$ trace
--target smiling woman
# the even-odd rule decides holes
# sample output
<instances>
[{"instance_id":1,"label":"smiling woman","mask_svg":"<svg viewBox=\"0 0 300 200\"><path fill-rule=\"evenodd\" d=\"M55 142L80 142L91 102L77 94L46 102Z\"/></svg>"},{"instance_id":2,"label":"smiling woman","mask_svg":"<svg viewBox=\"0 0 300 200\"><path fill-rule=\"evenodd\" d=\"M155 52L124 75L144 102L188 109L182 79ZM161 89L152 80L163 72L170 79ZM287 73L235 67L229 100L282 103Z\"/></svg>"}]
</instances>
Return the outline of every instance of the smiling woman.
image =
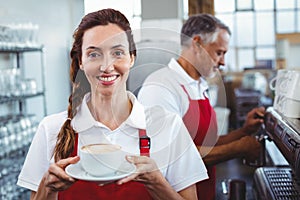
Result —
<instances>
[{"instance_id":1,"label":"smiling woman","mask_svg":"<svg viewBox=\"0 0 300 200\"><path fill-rule=\"evenodd\" d=\"M118 26L114 24L109 23L108 25L102 26L97 26L87 30L84 34L82 46L82 64L80 64L80 68L85 74L91 86L92 93L91 100L95 105L90 106L100 105L102 102L96 102L95 97L93 94L96 90L103 91L106 96L109 88L111 92L126 93L126 89L124 86L124 84L128 78L129 70L133 65L135 56L130 54L129 48L129 44L126 33ZM104 86L108 90L102 90Z\"/></svg>"}]
</instances>

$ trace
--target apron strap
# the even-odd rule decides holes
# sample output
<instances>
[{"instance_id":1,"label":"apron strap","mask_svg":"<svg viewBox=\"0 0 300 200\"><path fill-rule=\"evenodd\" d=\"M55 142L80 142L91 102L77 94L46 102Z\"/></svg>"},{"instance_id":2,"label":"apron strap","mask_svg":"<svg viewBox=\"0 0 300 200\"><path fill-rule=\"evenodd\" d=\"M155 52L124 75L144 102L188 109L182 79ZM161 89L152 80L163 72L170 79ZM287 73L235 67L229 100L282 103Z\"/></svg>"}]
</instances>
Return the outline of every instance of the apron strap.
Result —
<instances>
[{"instance_id":1,"label":"apron strap","mask_svg":"<svg viewBox=\"0 0 300 200\"><path fill-rule=\"evenodd\" d=\"M207 94L209 98L210 96L209 89L206 89L203 93L203 95L206 99L207 98ZM189 100L193 100L190 98L190 96L186 89L184 85L181 85L181 86L186 94L187 94Z\"/></svg>"},{"instance_id":2,"label":"apron strap","mask_svg":"<svg viewBox=\"0 0 300 200\"><path fill-rule=\"evenodd\" d=\"M145 129L139 129L139 142L140 154L141 156L145 156L150 157L150 147L151 141L150 143L150 138L147 136L146 131Z\"/></svg>"}]
</instances>

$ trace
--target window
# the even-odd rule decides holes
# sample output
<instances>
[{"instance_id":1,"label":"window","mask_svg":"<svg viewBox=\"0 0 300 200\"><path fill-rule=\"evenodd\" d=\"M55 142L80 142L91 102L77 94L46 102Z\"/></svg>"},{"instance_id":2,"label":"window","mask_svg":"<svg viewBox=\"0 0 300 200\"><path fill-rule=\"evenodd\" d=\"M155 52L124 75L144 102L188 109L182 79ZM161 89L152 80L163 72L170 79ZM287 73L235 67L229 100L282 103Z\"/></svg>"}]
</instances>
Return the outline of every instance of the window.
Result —
<instances>
[{"instance_id":1,"label":"window","mask_svg":"<svg viewBox=\"0 0 300 200\"><path fill-rule=\"evenodd\" d=\"M265 10L273 11L274 9L274 0L255 0L254 3L254 10L259 11L267 11Z\"/></svg>"},{"instance_id":2,"label":"window","mask_svg":"<svg viewBox=\"0 0 300 200\"><path fill-rule=\"evenodd\" d=\"M225 0L227 1L221 0L215 0L215 5L214 3L215 11L216 13L227 12L233 12L235 9L235 0Z\"/></svg>"},{"instance_id":3,"label":"window","mask_svg":"<svg viewBox=\"0 0 300 200\"><path fill-rule=\"evenodd\" d=\"M254 45L254 37L255 29L253 28L248 28L250 27L254 27L253 25L254 23L253 12L240 12L236 13L236 31L237 45L241 47L253 47Z\"/></svg>"},{"instance_id":4,"label":"window","mask_svg":"<svg viewBox=\"0 0 300 200\"><path fill-rule=\"evenodd\" d=\"M256 22L256 27L255 25L256 33L256 43L258 46L263 45L274 45L275 41L275 37L274 32L275 34L274 25L274 13L272 12L258 12L255 14Z\"/></svg>"},{"instance_id":5,"label":"window","mask_svg":"<svg viewBox=\"0 0 300 200\"><path fill-rule=\"evenodd\" d=\"M300 0L225 0L214 0L215 8L215 15L227 25L228 25L232 32L230 47L225 59L226 59L227 70L236 71L240 71L245 68L254 67L261 61L265 61L275 63L276 55L276 34L287 33L300 33Z\"/></svg>"},{"instance_id":6,"label":"window","mask_svg":"<svg viewBox=\"0 0 300 200\"><path fill-rule=\"evenodd\" d=\"M248 10L253 10L253 1L251 0L237 0L236 3L237 3L236 10L242 11L243 10L250 11Z\"/></svg>"}]
</instances>

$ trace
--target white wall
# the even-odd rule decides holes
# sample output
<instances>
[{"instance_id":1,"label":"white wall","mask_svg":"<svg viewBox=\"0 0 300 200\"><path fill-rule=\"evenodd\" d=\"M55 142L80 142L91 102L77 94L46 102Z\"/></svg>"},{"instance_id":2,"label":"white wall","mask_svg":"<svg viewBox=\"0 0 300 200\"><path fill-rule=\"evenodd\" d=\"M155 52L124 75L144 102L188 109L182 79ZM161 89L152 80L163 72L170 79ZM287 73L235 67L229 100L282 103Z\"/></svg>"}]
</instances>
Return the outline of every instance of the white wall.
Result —
<instances>
[{"instance_id":1,"label":"white wall","mask_svg":"<svg viewBox=\"0 0 300 200\"><path fill-rule=\"evenodd\" d=\"M300 44L292 44L294 45L290 45L290 48L289 53L290 53L288 57L288 68L293 68L300 69L300 61L299 57L300 49Z\"/></svg>"},{"instance_id":2,"label":"white wall","mask_svg":"<svg viewBox=\"0 0 300 200\"><path fill-rule=\"evenodd\" d=\"M180 33L181 27L184 16L184 11L183 0L162 0L164 1L158 0L141 0L141 6L142 10L141 14L142 20L141 27L142 29L147 28L158 28L162 30L171 30ZM142 35L142 39L171 39L167 36L159 35L160 36L154 35L146 35Z\"/></svg>"},{"instance_id":3,"label":"white wall","mask_svg":"<svg viewBox=\"0 0 300 200\"><path fill-rule=\"evenodd\" d=\"M39 40L45 47L46 75L45 79L46 85L46 97L48 114L50 114L61 111L66 109L68 104L68 98L70 89L69 78L69 51L72 41L72 36L74 29L75 29L84 13L84 7L83 0L66 0L62 1L58 0L8 0L0 0L1 7L0 8L0 24L11 23L22 23L31 22L39 25ZM26 65L36 65L37 60L25 59Z\"/></svg>"},{"instance_id":4,"label":"white wall","mask_svg":"<svg viewBox=\"0 0 300 200\"><path fill-rule=\"evenodd\" d=\"M162 19L170 19L177 18L182 19L183 13L183 4L182 0L150 0L152 1L146 0L141 0L142 14L142 18L143 20Z\"/></svg>"}]
</instances>

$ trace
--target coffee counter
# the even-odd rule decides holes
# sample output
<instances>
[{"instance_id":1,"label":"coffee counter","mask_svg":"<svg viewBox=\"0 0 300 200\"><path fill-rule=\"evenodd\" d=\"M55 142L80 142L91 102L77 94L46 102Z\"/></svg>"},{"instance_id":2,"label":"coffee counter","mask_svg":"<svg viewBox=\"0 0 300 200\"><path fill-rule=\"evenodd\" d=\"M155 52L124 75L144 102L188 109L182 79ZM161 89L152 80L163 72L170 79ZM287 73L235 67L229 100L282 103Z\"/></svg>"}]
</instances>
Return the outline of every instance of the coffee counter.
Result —
<instances>
[{"instance_id":1,"label":"coffee counter","mask_svg":"<svg viewBox=\"0 0 300 200\"><path fill-rule=\"evenodd\" d=\"M253 188L253 176L256 169L256 167L251 167L247 165L243 164L242 160L240 159L232 159L234 160L227 161L216 165L216 173L217 177L216 184L216 200L228 200L229 196L229 194L224 194L223 191L222 185L222 181L227 181L227 190L229 193L229 188L228 188L230 179L237 179L245 181L246 185L246 200L255 200L254 196L252 188Z\"/></svg>"}]
</instances>

